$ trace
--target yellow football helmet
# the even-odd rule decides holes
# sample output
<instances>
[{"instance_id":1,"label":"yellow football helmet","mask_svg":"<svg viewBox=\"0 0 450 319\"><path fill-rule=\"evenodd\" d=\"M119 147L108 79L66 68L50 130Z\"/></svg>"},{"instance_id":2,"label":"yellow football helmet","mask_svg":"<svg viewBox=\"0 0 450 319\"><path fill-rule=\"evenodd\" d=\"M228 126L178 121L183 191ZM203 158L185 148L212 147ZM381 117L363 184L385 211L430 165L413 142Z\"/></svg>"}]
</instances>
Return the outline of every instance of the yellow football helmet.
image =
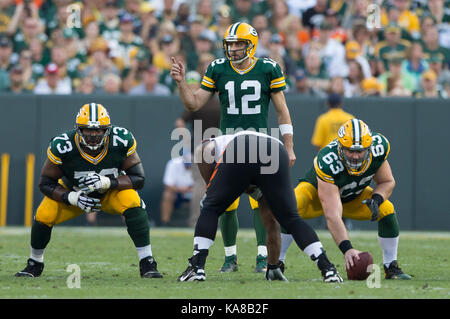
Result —
<instances>
[{"instance_id":1,"label":"yellow football helmet","mask_svg":"<svg viewBox=\"0 0 450 319\"><path fill-rule=\"evenodd\" d=\"M225 55L230 61L232 60L229 51L228 42L236 42L243 41L247 43L245 50L246 54L243 58L238 60L234 60L233 62L240 63L246 59L254 56L257 47L258 41L258 35L256 31L252 26L247 23L243 22L238 22L229 26L224 34L223 45Z\"/></svg>"},{"instance_id":2,"label":"yellow football helmet","mask_svg":"<svg viewBox=\"0 0 450 319\"><path fill-rule=\"evenodd\" d=\"M104 145L105 142L110 133L111 128L111 124L110 117L106 109L103 105L96 103L90 103L88 104L84 104L79 111L76 118L76 125L75 125L77 132L80 137L81 143L88 148L93 151L97 150ZM81 130L85 128L94 129L101 129L105 131L103 135L84 133Z\"/></svg>"},{"instance_id":3,"label":"yellow football helmet","mask_svg":"<svg viewBox=\"0 0 450 319\"><path fill-rule=\"evenodd\" d=\"M372 146L372 134L369 128L362 120L356 119L350 119L341 126L338 132L338 150L339 156L344 163L349 173L353 175L359 175L365 172L369 166L371 157L370 147ZM356 153L357 155L351 157L345 154L344 150Z\"/></svg>"}]
</instances>

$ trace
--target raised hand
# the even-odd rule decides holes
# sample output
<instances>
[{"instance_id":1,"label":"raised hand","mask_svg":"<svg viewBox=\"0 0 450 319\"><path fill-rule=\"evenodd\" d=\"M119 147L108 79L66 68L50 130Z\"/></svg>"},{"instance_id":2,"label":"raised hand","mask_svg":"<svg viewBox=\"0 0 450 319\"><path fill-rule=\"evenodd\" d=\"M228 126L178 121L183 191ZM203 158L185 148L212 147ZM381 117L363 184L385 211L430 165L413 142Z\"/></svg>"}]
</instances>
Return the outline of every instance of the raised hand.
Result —
<instances>
[{"instance_id":1,"label":"raised hand","mask_svg":"<svg viewBox=\"0 0 450 319\"><path fill-rule=\"evenodd\" d=\"M182 63L176 61L174 57L171 57L172 65L170 73L172 77L178 83L185 79L185 69Z\"/></svg>"}]
</instances>

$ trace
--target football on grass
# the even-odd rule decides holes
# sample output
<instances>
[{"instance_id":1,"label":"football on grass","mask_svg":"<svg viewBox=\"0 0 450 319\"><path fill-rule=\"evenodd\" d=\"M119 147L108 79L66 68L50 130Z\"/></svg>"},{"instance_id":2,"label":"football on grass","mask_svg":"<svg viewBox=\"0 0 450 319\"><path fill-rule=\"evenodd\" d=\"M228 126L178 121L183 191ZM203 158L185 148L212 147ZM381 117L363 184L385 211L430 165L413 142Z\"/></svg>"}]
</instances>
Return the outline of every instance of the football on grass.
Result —
<instances>
[{"instance_id":1,"label":"football on grass","mask_svg":"<svg viewBox=\"0 0 450 319\"><path fill-rule=\"evenodd\" d=\"M372 268L373 267L368 267L373 264L373 260L372 255L368 252L363 252L358 255L359 257L359 261L355 258L353 258L354 266L348 269L347 270L346 268L348 280L363 280L367 279L371 272Z\"/></svg>"}]
</instances>

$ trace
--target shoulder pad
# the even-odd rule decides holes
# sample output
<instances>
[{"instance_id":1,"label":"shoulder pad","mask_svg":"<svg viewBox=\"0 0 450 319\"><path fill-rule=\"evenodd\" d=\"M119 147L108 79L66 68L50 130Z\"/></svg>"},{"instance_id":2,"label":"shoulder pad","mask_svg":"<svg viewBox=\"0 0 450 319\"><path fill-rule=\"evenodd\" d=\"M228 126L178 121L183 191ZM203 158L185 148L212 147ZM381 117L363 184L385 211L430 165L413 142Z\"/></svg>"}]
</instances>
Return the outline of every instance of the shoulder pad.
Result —
<instances>
[{"instance_id":1,"label":"shoulder pad","mask_svg":"<svg viewBox=\"0 0 450 319\"><path fill-rule=\"evenodd\" d=\"M372 136L373 143L372 141L371 151L373 156L378 159L380 158L384 160L388 157L390 150L390 144L387 138L381 134L379 133L374 133Z\"/></svg>"},{"instance_id":2,"label":"shoulder pad","mask_svg":"<svg viewBox=\"0 0 450 319\"><path fill-rule=\"evenodd\" d=\"M111 134L110 135L112 146L115 148L119 148L127 152L127 157L135 152L137 143L133 135L128 129L121 127L117 126L113 126L111 130Z\"/></svg>"},{"instance_id":3,"label":"shoulder pad","mask_svg":"<svg viewBox=\"0 0 450 319\"><path fill-rule=\"evenodd\" d=\"M338 155L337 149L332 142L325 147L320 150L314 162L314 168L318 177L327 182L334 183L334 178L339 174L345 170L345 167Z\"/></svg>"},{"instance_id":4,"label":"shoulder pad","mask_svg":"<svg viewBox=\"0 0 450 319\"><path fill-rule=\"evenodd\" d=\"M51 139L49 146L47 150L47 155L49 160L55 164L61 165L63 161L63 157L69 154L74 150L75 146L73 142L74 131L69 131L71 132L66 132L59 135Z\"/></svg>"}]
</instances>

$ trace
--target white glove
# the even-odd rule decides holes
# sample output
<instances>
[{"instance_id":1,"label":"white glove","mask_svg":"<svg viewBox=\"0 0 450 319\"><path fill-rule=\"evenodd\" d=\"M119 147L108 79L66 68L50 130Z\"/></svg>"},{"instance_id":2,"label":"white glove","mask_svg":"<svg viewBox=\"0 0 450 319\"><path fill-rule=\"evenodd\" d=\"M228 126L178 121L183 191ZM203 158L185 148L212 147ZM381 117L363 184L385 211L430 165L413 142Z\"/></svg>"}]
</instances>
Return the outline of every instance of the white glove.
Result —
<instances>
[{"instance_id":1,"label":"white glove","mask_svg":"<svg viewBox=\"0 0 450 319\"><path fill-rule=\"evenodd\" d=\"M101 204L100 203L100 199L92 198L87 196L81 191L76 192L72 191L68 194L68 200L71 205L80 207L81 209L87 213L96 212L100 211Z\"/></svg>"},{"instance_id":2,"label":"white glove","mask_svg":"<svg viewBox=\"0 0 450 319\"><path fill-rule=\"evenodd\" d=\"M79 181L79 186L81 190L82 191L88 194L92 192L97 191L100 193L104 193L109 189L111 185L111 181L108 177L100 175L97 173L90 173L86 176L83 176Z\"/></svg>"}]
</instances>

